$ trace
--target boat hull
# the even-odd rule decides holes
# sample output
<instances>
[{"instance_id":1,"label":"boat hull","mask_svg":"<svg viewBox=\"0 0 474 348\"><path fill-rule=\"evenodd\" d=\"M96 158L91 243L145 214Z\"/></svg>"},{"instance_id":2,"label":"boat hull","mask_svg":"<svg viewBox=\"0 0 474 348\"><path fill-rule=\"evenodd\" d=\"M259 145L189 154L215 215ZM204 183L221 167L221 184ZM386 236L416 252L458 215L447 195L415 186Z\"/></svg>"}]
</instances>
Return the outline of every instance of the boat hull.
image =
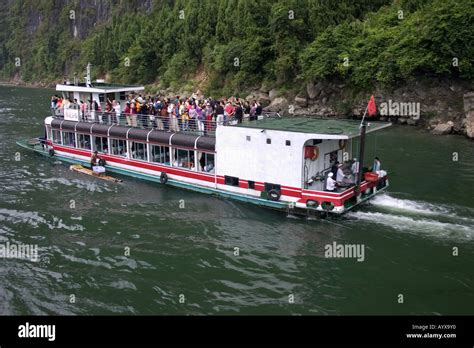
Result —
<instances>
[{"instance_id":1,"label":"boat hull","mask_svg":"<svg viewBox=\"0 0 474 348\"><path fill-rule=\"evenodd\" d=\"M363 195L352 205L345 207L343 211L336 211L315 209L295 202L281 201L274 201L254 196L237 193L223 190L219 188L200 185L195 183L186 182L171 175L165 185L197 192L209 194L219 197L227 198L272 209L286 212L292 215L296 215L316 217L324 217L330 214L335 215L339 215L352 209L356 206L369 200L379 193L386 190L389 186L387 181L385 186L379 189L375 189L369 194ZM18 141L17 145L46 157L75 165L89 166L89 159L69 155L56 150L52 156L48 150L43 149L41 145L30 146L27 141ZM160 176L161 172L157 171L156 174L147 173L136 169L127 168L118 164L117 165L108 160L105 166L108 173L113 173L161 184Z\"/></svg>"}]
</instances>

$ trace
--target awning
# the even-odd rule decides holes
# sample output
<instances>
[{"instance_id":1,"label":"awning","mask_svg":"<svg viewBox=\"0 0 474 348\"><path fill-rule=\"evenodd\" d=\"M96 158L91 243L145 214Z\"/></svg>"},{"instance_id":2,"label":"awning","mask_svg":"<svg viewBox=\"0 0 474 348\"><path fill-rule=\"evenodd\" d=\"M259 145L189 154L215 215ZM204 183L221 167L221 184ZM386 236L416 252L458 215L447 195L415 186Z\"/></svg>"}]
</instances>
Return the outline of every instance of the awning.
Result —
<instances>
[{"instance_id":1,"label":"awning","mask_svg":"<svg viewBox=\"0 0 474 348\"><path fill-rule=\"evenodd\" d=\"M69 130L74 131L75 129L75 127L78 122L74 121L63 121L61 124L61 129L64 130Z\"/></svg>"},{"instance_id":2,"label":"awning","mask_svg":"<svg viewBox=\"0 0 474 348\"><path fill-rule=\"evenodd\" d=\"M94 123L93 125L92 123L92 133L95 135L100 135L107 136L108 134L108 129L112 126L103 124L98 124Z\"/></svg>"},{"instance_id":3,"label":"awning","mask_svg":"<svg viewBox=\"0 0 474 348\"><path fill-rule=\"evenodd\" d=\"M128 133L128 139L130 140L141 141L146 142L148 133L151 131L149 130L142 129L136 128L131 128L129 132Z\"/></svg>"},{"instance_id":4,"label":"awning","mask_svg":"<svg viewBox=\"0 0 474 348\"><path fill-rule=\"evenodd\" d=\"M76 131L79 132L86 133L90 134L92 125L93 125L92 123L80 122L76 124Z\"/></svg>"},{"instance_id":5,"label":"awning","mask_svg":"<svg viewBox=\"0 0 474 348\"><path fill-rule=\"evenodd\" d=\"M197 140L196 146L197 150L206 150L214 152L215 150L215 144L216 140L214 137L202 136Z\"/></svg>"},{"instance_id":6,"label":"awning","mask_svg":"<svg viewBox=\"0 0 474 348\"><path fill-rule=\"evenodd\" d=\"M195 149L194 148L196 139L200 136L191 135L189 134L175 133L171 138L171 145L176 146L181 146L191 148Z\"/></svg>"},{"instance_id":7,"label":"awning","mask_svg":"<svg viewBox=\"0 0 474 348\"><path fill-rule=\"evenodd\" d=\"M60 126L63 121L63 119L54 118L51 123L51 127L54 129L60 129Z\"/></svg>"},{"instance_id":8,"label":"awning","mask_svg":"<svg viewBox=\"0 0 474 348\"><path fill-rule=\"evenodd\" d=\"M169 145L169 139L173 133L168 132L164 131L157 130L153 130L149 135L148 137L148 141L162 144Z\"/></svg>"},{"instance_id":9,"label":"awning","mask_svg":"<svg viewBox=\"0 0 474 348\"><path fill-rule=\"evenodd\" d=\"M131 128L120 126L112 126L109 131L109 136L111 137L124 138L125 140L128 130Z\"/></svg>"}]
</instances>

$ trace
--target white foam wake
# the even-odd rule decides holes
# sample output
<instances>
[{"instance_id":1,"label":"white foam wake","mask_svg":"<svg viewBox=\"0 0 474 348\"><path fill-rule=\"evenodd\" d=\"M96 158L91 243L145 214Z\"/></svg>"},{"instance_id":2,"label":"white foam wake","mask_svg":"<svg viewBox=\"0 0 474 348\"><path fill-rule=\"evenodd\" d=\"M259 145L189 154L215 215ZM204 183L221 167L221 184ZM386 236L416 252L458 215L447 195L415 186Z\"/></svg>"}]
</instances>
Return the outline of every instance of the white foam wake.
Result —
<instances>
[{"instance_id":1,"label":"white foam wake","mask_svg":"<svg viewBox=\"0 0 474 348\"><path fill-rule=\"evenodd\" d=\"M421 218L416 218L408 216L397 215L377 212L366 212L359 211L347 213L349 217L372 222L393 228L397 230L415 233L423 233L433 235L440 237L450 237L474 240L474 226L470 226L461 224L437 221L433 219Z\"/></svg>"},{"instance_id":2,"label":"white foam wake","mask_svg":"<svg viewBox=\"0 0 474 348\"><path fill-rule=\"evenodd\" d=\"M449 214L453 213L452 209L441 205L436 205L425 202L411 200L405 199L401 199L393 197L388 194L384 193L373 198L370 202L371 204L385 208L388 208L394 210L404 211L417 214L428 215Z\"/></svg>"}]
</instances>

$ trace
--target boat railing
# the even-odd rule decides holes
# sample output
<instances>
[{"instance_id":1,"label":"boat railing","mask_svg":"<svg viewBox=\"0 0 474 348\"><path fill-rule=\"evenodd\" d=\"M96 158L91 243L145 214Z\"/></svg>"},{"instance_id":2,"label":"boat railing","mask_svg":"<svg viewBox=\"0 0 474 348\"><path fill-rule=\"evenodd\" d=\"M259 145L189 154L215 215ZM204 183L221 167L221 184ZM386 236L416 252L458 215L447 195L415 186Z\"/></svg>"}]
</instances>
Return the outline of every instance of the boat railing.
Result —
<instances>
[{"instance_id":1,"label":"boat railing","mask_svg":"<svg viewBox=\"0 0 474 348\"><path fill-rule=\"evenodd\" d=\"M52 108L51 113L54 118L59 118L76 121L109 125L116 125L146 129L154 129L177 132L184 132L202 135L214 136L218 126L231 126L238 125L237 119L233 117L227 120L221 120L217 121L213 119L198 120L200 119L178 116L169 116L153 115L110 112L95 110L88 108L82 110L79 106L74 105L69 107ZM269 118L281 118L280 114L276 112L263 111L261 115L256 116L254 120L250 115L244 115L243 122L257 122Z\"/></svg>"},{"instance_id":2,"label":"boat railing","mask_svg":"<svg viewBox=\"0 0 474 348\"><path fill-rule=\"evenodd\" d=\"M171 116L151 115L108 112L87 109L83 110L72 108L58 108L51 109L53 118L61 118L67 120L108 125L116 125L146 129L153 129L176 132L183 132L201 135L215 136L215 131L218 126L229 125L234 121L230 120L226 123L213 120L201 120L193 118L178 116Z\"/></svg>"}]
</instances>

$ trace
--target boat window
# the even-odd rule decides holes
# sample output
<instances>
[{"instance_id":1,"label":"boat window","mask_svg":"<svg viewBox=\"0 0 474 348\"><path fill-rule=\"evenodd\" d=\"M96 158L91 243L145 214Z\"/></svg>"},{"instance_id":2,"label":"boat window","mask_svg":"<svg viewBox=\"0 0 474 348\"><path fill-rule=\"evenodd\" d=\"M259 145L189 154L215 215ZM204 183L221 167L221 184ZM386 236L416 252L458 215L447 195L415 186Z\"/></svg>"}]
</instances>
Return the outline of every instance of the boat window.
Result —
<instances>
[{"instance_id":1,"label":"boat window","mask_svg":"<svg viewBox=\"0 0 474 348\"><path fill-rule=\"evenodd\" d=\"M250 181L249 179L248 184L248 188L251 189L255 189L255 183L254 181Z\"/></svg>"},{"instance_id":2,"label":"boat window","mask_svg":"<svg viewBox=\"0 0 474 348\"><path fill-rule=\"evenodd\" d=\"M71 132L63 132L63 145L74 147L76 147L75 133Z\"/></svg>"},{"instance_id":3,"label":"boat window","mask_svg":"<svg viewBox=\"0 0 474 348\"><path fill-rule=\"evenodd\" d=\"M52 133L52 140L54 144L61 144L61 135L59 130L54 130L53 128Z\"/></svg>"},{"instance_id":4,"label":"boat window","mask_svg":"<svg viewBox=\"0 0 474 348\"><path fill-rule=\"evenodd\" d=\"M95 150L102 153L108 153L108 141L106 137L93 137L95 138L94 143L95 141Z\"/></svg>"},{"instance_id":5,"label":"boat window","mask_svg":"<svg viewBox=\"0 0 474 348\"><path fill-rule=\"evenodd\" d=\"M251 141L251 137L250 136L246 136L246 139L247 141Z\"/></svg>"},{"instance_id":6,"label":"boat window","mask_svg":"<svg viewBox=\"0 0 474 348\"><path fill-rule=\"evenodd\" d=\"M285 145L287 146L291 146L291 141L290 140L286 140Z\"/></svg>"},{"instance_id":7,"label":"boat window","mask_svg":"<svg viewBox=\"0 0 474 348\"><path fill-rule=\"evenodd\" d=\"M226 185L235 186L239 186L239 178L235 177L228 176L224 176L224 180Z\"/></svg>"},{"instance_id":8,"label":"boat window","mask_svg":"<svg viewBox=\"0 0 474 348\"><path fill-rule=\"evenodd\" d=\"M126 100L126 93L124 92L120 92L120 100L122 101Z\"/></svg>"},{"instance_id":9,"label":"boat window","mask_svg":"<svg viewBox=\"0 0 474 348\"><path fill-rule=\"evenodd\" d=\"M80 134L78 134L78 147L82 149L86 149L90 150L91 148L90 135Z\"/></svg>"},{"instance_id":10,"label":"boat window","mask_svg":"<svg viewBox=\"0 0 474 348\"><path fill-rule=\"evenodd\" d=\"M215 162L214 161L214 154L202 152L199 156L199 171L214 173Z\"/></svg>"},{"instance_id":11,"label":"boat window","mask_svg":"<svg viewBox=\"0 0 474 348\"><path fill-rule=\"evenodd\" d=\"M147 154L146 145L145 143L135 142L131 142L131 157L134 159L146 161L147 159Z\"/></svg>"},{"instance_id":12,"label":"boat window","mask_svg":"<svg viewBox=\"0 0 474 348\"><path fill-rule=\"evenodd\" d=\"M271 144L271 139L269 138L267 138L266 141L267 144Z\"/></svg>"},{"instance_id":13,"label":"boat window","mask_svg":"<svg viewBox=\"0 0 474 348\"><path fill-rule=\"evenodd\" d=\"M170 165L170 156L169 151L170 153L170 148L166 146L151 145L151 156L150 160L153 162L161 163L166 165Z\"/></svg>"},{"instance_id":14,"label":"boat window","mask_svg":"<svg viewBox=\"0 0 474 348\"><path fill-rule=\"evenodd\" d=\"M187 169L194 169L194 151L192 151L181 149L174 149L173 152L173 166L186 168Z\"/></svg>"},{"instance_id":15,"label":"boat window","mask_svg":"<svg viewBox=\"0 0 474 348\"><path fill-rule=\"evenodd\" d=\"M126 142L125 140L117 139L111 139L111 154L119 156L127 157L127 147Z\"/></svg>"}]
</instances>

